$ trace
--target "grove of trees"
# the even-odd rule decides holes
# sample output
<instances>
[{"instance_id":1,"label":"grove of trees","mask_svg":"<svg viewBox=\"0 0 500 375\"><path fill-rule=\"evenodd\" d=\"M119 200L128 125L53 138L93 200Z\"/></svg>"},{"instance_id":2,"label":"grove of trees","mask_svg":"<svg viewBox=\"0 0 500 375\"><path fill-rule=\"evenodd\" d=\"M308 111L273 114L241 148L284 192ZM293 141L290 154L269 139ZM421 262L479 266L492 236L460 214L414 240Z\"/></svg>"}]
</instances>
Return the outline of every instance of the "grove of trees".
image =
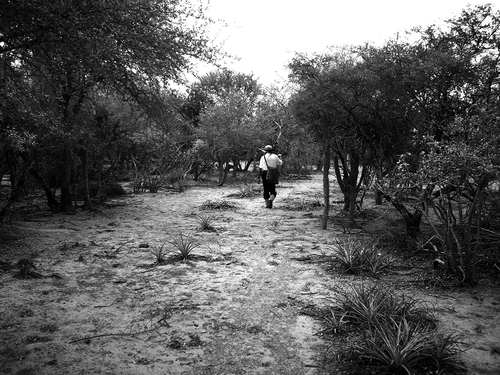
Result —
<instances>
[{"instance_id":1,"label":"grove of trees","mask_svg":"<svg viewBox=\"0 0 500 375\"><path fill-rule=\"evenodd\" d=\"M361 189L373 182L378 194L391 202L404 218L409 236L418 235L422 218L434 215L440 223L432 226L440 247L445 253L447 269L469 285L474 283L474 253L488 242L491 232L498 231L498 210L493 214L499 195L490 188L498 178L500 155L499 91L500 75L500 13L489 4L464 10L458 18L449 20L443 28L433 26L412 30L406 38L397 37L381 47L367 46L345 48L310 57L299 55L290 63L291 77L298 87L291 100L292 111L302 124L310 127L325 153L325 169L332 159L337 181L344 195L351 225L355 225L356 200ZM325 211L323 226L327 226L329 174L324 171ZM488 244L492 247L497 239Z\"/></svg>"},{"instance_id":2,"label":"grove of trees","mask_svg":"<svg viewBox=\"0 0 500 375\"><path fill-rule=\"evenodd\" d=\"M183 88L183 73L192 69L194 59L214 63L223 52L212 46L206 30L212 21L187 1L160 0L40 1L8 1L3 1L0 16L0 176L10 175L10 194L0 208L0 218L6 218L13 203L35 185L44 190L51 212L75 212L75 196L80 194L84 209L92 209L92 198L105 193L107 184L125 177L134 179L134 189L154 191L167 184L180 183L190 173L195 180L203 173L217 167L219 185L226 183L229 171L247 170L264 144L274 144L285 157L288 172L301 173L316 165L323 172L324 204L323 226L326 230L331 206L330 189L332 174L340 187L350 225L355 227L359 200L370 189L379 203L385 198L403 216L408 237L418 237L422 220L432 224L433 234L444 253L448 270L465 283L473 285L475 257L479 248L498 241L498 192L492 188L499 178L500 154L500 14L491 4L468 8L442 26L418 28L389 40L383 46L367 45L337 48L310 56L299 54L289 63L290 76L286 87L264 87L251 75L218 68Z\"/></svg>"}]
</instances>

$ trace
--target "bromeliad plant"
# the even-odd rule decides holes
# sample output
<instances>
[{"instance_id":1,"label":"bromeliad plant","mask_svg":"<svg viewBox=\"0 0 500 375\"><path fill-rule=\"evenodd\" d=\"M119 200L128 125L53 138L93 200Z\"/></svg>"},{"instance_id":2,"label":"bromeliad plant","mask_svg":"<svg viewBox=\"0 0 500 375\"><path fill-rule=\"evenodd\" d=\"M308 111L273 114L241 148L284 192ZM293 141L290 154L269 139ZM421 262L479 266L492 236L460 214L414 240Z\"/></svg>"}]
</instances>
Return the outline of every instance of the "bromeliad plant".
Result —
<instances>
[{"instance_id":1,"label":"bromeliad plant","mask_svg":"<svg viewBox=\"0 0 500 375\"><path fill-rule=\"evenodd\" d=\"M351 236L343 238L337 238L333 250L333 256L341 265L345 272L357 274L364 271L370 273L375 276L379 274L391 265L394 260L380 252L376 243L368 243Z\"/></svg>"},{"instance_id":2,"label":"bromeliad plant","mask_svg":"<svg viewBox=\"0 0 500 375\"><path fill-rule=\"evenodd\" d=\"M168 252L167 251L165 247L166 242L165 242L159 246L154 246L148 251L152 254L153 254L156 260L153 266L157 266L162 264L166 262L166 256Z\"/></svg>"},{"instance_id":3,"label":"bromeliad plant","mask_svg":"<svg viewBox=\"0 0 500 375\"><path fill-rule=\"evenodd\" d=\"M378 321L386 319L396 319L403 318L418 321L425 321L432 325L435 319L422 301L405 295L398 295L393 289L381 284L366 284L362 283L339 291L341 302L341 308L351 320L366 328L372 326Z\"/></svg>"},{"instance_id":4,"label":"bromeliad plant","mask_svg":"<svg viewBox=\"0 0 500 375\"><path fill-rule=\"evenodd\" d=\"M363 258L365 249L365 245L357 239L353 237L348 237L346 238L337 238L334 249L334 258L339 261L341 265L346 272L358 272L361 268L363 262Z\"/></svg>"},{"instance_id":5,"label":"bromeliad plant","mask_svg":"<svg viewBox=\"0 0 500 375\"><path fill-rule=\"evenodd\" d=\"M436 332L434 328L423 322L416 322L403 317L398 319L380 320L369 330L365 331L361 340L353 346L353 354L359 358L383 369L385 373L396 374L402 374L429 373L429 369L434 373L441 373L445 369L463 370L459 355L463 351L458 348L458 337L453 334L444 335Z\"/></svg>"},{"instance_id":6,"label":"bromeliad plant","mask_svg":"<svg viewBox=\"0 0 500 375\"><path fill-rule=\"evenodd\" d=\"M353 358L368 366L381 368L385 374L414 374L422 372L429 373L441 373L444 368L458 369L462 368L459 358L458 337L454 334L443 335L437 332L434 318L428 306L418 299L399 294L393 289L381 284L368 285L363 283L339 291L339 305L332 308L333 319L329 316L324 323L330 328L323 332L338 333L341 326L344 331L351 331L353 345L349 349Z\"/></svg>"},{"instance_id":7,"label":"bromeliad plant","mask_svg":"<svg viewBox=\"0 0 500 375\"><path fill-rule=\"evenodd\" d=\"M378 320L372 329L366 331L360 342L354 346L354 354L360 358L382 367L389 373L406 373L409 375L413 374L415 369L427 364L432 359L433 345L432 335L428 326L420 324L412 324L404 318L400 320Z\"/></svg>"},{"instance_id":8,"label":"bromeliad plant","mask_svg":"<svg viewBox=\"0 0 500 375\"><path fill-rule=\"evenodd\" d=\"M174 247L180 254L183 260L186 261L193 250L194 250L202 246L193 238L188 236L184 236L181 232L177 237L172 238L168 243L174 246Z\"/></svg>"},{"instance_id":9,"label":"bromeliad plant","mask_svg":"<svg viewBox=\"0 0 500 375\"><path fill-rule=\"evenodd\" d=\"M206 213L203 213L197 216L197 217L199 224L199 230L202 231L216 231L212 224L215 221L216 217L215 215Z\"/></svg>"},{"instance_id":10,"label":"bromeliad plant","mask_svg":"<svg viewBox=\"0 0 500 375\"><path fill-rule=\"evenodd\" d=\"M321 333L333 333L337 334L344 331L349 322L347 318L347 312L340 312L334 309L330 308L322 317L323 320L326 327Z\"/></svg>"}]
</instances>

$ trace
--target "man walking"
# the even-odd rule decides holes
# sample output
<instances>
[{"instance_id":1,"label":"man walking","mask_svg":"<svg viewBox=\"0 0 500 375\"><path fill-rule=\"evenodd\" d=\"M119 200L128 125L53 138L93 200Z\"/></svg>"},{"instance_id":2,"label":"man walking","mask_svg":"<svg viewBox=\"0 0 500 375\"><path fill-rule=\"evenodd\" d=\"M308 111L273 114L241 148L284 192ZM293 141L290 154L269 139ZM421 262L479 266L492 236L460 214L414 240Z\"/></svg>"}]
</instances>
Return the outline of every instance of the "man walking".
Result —
<instances>
[{"instance_id":1,"label":"man walking","mask_svg":"<svg viewBox=\"0 0 500 375\"><path fill-rule=\"evenodd\" d=\"M263 195L266 203L266 208L273 208L273 202L277 195L276 190L276 184L267 180L266 178L269 168L276 168L280 167L283 163L281 159L281 155L276 155L272 146L267 144L262 151L266 154L261 157L259 165L260 173L262 179L264 191Z\"/></svg>"}]
</instances>

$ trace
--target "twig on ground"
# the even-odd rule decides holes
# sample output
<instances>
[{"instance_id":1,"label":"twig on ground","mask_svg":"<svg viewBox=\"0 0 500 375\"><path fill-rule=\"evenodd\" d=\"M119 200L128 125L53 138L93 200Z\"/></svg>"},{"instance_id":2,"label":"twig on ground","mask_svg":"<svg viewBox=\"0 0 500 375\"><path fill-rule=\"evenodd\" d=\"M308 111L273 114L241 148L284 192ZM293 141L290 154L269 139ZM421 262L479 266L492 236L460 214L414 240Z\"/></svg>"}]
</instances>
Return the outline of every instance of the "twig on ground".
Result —
<instances>
[{"instance_id":1,"label":"twig on ground","mask_svg":"<svg viewBox=\"0 0 500 375\"><path fill-rule=\"evenodd\" d=\"M116 298L111 304L107 305L98 305L94 306L94 308L98 308L109 307L115 304L120 298Z\"/></svg>"},{"instance_id":2,"label":"twig on ground","mask_svg":"<svg viewBox=\"0 0 500 375\"><path fill-rule=\"evenodd\" d=\"M160 327L155 327L150 329L142 331L129 333L110 333L91 336L87 336L82 338L73 340L68 343L75 343L81 341L89 341L92 339L105 337L122 336L133 336L144 333L148 333L158 329Z\"/></svg>"}]
</instances>

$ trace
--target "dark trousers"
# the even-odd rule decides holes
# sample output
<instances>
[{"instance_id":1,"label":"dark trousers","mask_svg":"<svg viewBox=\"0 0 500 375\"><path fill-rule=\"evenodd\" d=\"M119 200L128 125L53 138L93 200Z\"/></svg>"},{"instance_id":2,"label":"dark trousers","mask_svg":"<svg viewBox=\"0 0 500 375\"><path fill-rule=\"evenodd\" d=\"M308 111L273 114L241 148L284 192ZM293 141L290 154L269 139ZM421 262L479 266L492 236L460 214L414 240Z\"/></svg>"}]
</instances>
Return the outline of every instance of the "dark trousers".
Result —
<instances>
[{"instance_id":1,"label":"dark trousers","mask_svg":"<svg viewBox=\"0 0 500 375\"><path fill-rule=\"evenodd\" d=\"M267 180L266 179L267 171L262 170L262 179L263 183L264 191L263 195L264 199L269 199L271 194L275 196L277 195L276 190L276 184L272 183Z\"/></svg>"}]
</instances>

